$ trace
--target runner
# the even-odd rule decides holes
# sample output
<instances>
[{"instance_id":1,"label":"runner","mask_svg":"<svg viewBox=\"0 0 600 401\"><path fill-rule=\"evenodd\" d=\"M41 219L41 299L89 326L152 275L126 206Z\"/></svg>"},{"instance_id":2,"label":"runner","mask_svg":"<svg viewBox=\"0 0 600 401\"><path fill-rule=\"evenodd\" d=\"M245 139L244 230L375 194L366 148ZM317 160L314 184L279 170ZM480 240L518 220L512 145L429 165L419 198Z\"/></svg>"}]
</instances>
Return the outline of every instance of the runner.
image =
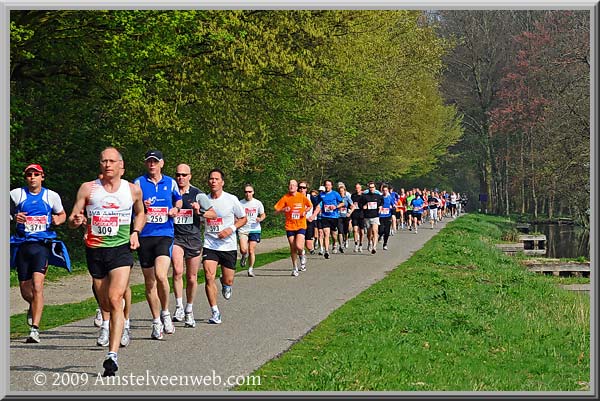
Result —
<instances>
[{"instance_id":1,"label":"runner","mask_svg":"<svg viewBox=\"0 0 600 401\"><path fill-rule=\"evenodd\" d=\"M224 191L225 175L221 169L214 169L209 172L208 183L210 190L209 198L218 217L206 220L204 246L202 258L205 275L205 291L211 311L210 324L221 324L221 315L217 305L217 296L216 273L219 264L221 268L221 275L222 295L227 300L231 299L237 256L237 240L236 231L247 223L248 219L239 199L234 195Z\"/></svg>"},{"instance_id":2,"label":"runner","mask_svg":"<svg viewBox=\"0 0 600 401\"><path fill-rule=\"evenodd\" d=\"M413 226L413 215L412 211L413 211L412 201L415 197L413 190L409 190L407 191L406 202L406 210L405 214L408 221L408 227L409 231L411 231Z\"/></svg>"},{"instance_id":3,"label":"runner","mask_svg":"<svg viewBox=\"0 0 600 401\"><path fill-rule=\"evenodd\" d=\"M319 219L319 215L313 217L314 205L319 205L321 202L321 196L317 190L313 188L307 196L313 206L313 209L309 210L306 215L306 247L312 256L315 254L315 249L319 244L319 231L322 233L321 221ZM309 187L307 181L302 181L298 187L299 191L304 191L303 185ZM324 253L320 252L318 253L321 255ZM317 237L315 240L315 234Z\"/></svg>"},{"instance_id":4,"label":"runner","mask_svg":"<svg viewBox=\"0 0 600 401\"><path fill-rule=\"evenodd\" d=\"M186 164L178 164L175 175L179 191L182 197L182 208L174 218L174 240L172 252L173 278L173 290L176 301L176 308L173 315L173 321L184 322L185 327L194 328L196 324L193 313L193 304L197 288L197 275L200 264L202 247L201 222L201 217L208 218L213 218L217 217L206 194L196 187L190 184L192 175L190 166ZM183 306L183 277L184 263L186 275L186 307Z\"/></svg>"},{"instance_id":5,"label":"runner","mask_svg":"<svg viewBox=\"0 0 600 401\"><path fill-rule=\"evenodd\" d=\"M30 327L30 333L26 340L27 343L40 343L39 330L44 304L44 297L43 290L48 264L58 264L50 261L52 249L60 246L68 260L68 254L63 243L56 240L57 236L52 226L57 226L65 222L66 216L60 196L55 192L42 186L45 176L43 168L37 164L30 164L23 171L27 186L10 190L10 216L16 223L16 234L10 237L11 251L11 268L16 268L22 297L29 305L27 316L27 322ZM70 263L66 263L63 267L70 269Z\"/></svg>"},{"instance_id":6,"label":"runner","mask_svg":"<svg viewBox=\"0 0 600 401\"><path fill-rule=\"evenodd\" d=\"M335 254L339 250L336 246L336 233L338 229L338 225L339 213L338 209L344 206L343 200L338 192L333 190L333 182L330 180L325 180L325 191L321 195L321 204L319 205L322 211L321 218L321 223L323 228L324 248L325 248L324 255L325 259L329 259L329 248L330 235L332 240L332 252ZM341 252L343 253L343 248L341 248Z\"/></svg>"},{"instance_id":7,"label":"runner","mask_svg":"<svg viewBox=\"0 0 600 401\"><path fill-rule=\"evenodd\" d=\"M418 232L418 225L420 224L422 216L424 201L420 193L416 191L416 194L414 198L411 202L412 209L413 223L415 234L419 233Z\"/></svg>"},{"instance_id":8,"label":"runner","mask_svg":"<svg viewBox=\"0 0 600 401\"><path fill-rule=\"evenodd\" d=\"M350 215L353 204L351 196L346 190L345 184L342 182L338 182L338 190L342 199L344 205L339 209L338 230L338 237L339 249L342 254L348 247L348 243L349 229L351 223Z\"/></svg>"},{"instance_id":9,"label":"runner","mask_svg":"<svg viewBox=\"0 0 600 401\"><path fill-rule=\"evenodd\" d=\"M316 218L316 225L318 241L319 246L319 250L318 254L323 256L324 252L324 233L322 223L322 211L319 206L319 212ZM321 204L321 197L325 191L325 186L321 185L318 190L318 203L313 202L314 209ZM312 203L312 198L311 201Z\"/></svg>"},{"instance_id":10,"label":"runner","mask_svg":"<svg viewBox=\"0 0 600 401\"><path fill-rule=\"evenodd\" d=\"M108 147L100 153L100 165L103 178L83 183L79 188L69 221L69 227L75 229L85 224L87 229L85 239L87 263L102 310L110 311L109 338L109 351L103 363L104 371L103 376L114 376L118 369L117 356L125 327L123 306L125 294L129 285L129 279L134 260L131 250L137 249L140 244L138 237L146 222L141 190L136 186L121 178L122 174L123 158L116 148ZM130 232L132 215L134 215L134 229ZM102 332L106 330L107 323L103 322Z\"/></svg>"},{"instance_id":11,"label":"runner","mask_svg":"<svg viewBox=\"0 0 600 401\"><path fill-rule=\"evenodd\" d=\"M168 279L168 274L174 238L174 223L173 218L180 212L182 205L182 199L176 181L172 178L161 173L164 164L163 153L157 150L150 150L145 155L146 174L135 179L133 183L141 188L146 209L147 222L140 234L140 246L137 251L145 282L146 297L152 316L152 329L151 338L159 340L163 338L163 333L173 334L175 330L169 310L169 299L170 287Z\"/></svg>"},{"instance_id":12,"label":"runner","mask_svg":"<svg viewBox=\"0 0 600 401\"><path fill-rule=\"evenodd\" d=\"M388 250L388 240L391 233L392 217L392 212L394 204L394 199L390 192L387 184L383 184L382 189L383 193L382 198L383 201L382 206L379 212L379 217L380 225L378 231L378 239L380 242L383 238L383 250Z\"/></svg>"},{"instance_id":13,"label":"runner","mask_svg":"<svg viewBox=\"0 0 600 401\"><path fill-rule=\"evenodd\" d=\"M383 203L382 195L376 189L374 181L369 181L368 186L368 192L363 193L362 199L362 203L360 206L363 210L363 212L369 245L368 244L368 249L372 254L376 254L379 220L379 216Z\"/></svg>"},{"instance_id":14,"label":"runner","mask_svg":"<svg viewBox=\"0 0 600 401\"><path fill-rule=\"evenodd\" d=\"M435 228L434 227L434 225L437 225L437 215L438 211L437 210L439 202L437 192L430 192L428 199L429 221L430 219L431 229Z\"/></svg>"},{"instance_id":15,"label":"runner","mask_svg":"<svg viewBox=\"0 0 600 401\"><path fill-rule=\"evenodd\" d=\"M299 273L299 268L305 271L306 265L306 257L303 253L305 242L305 238L307 225L306 220L306 214L313 206L309 199L304 195L297 192L298 187L297 180L290 179L288 186L288 191L274 206L275 213L285 213L285 226L286 234L290 248L290 255L293 267L292 276L298 277ZM311 217L313 218L320 212L320 207L316 206ZM300 266L298 266L298 258L300 258Z\"/></svg>"},{"instance_id":16,"label":"runner","mask_svg":"<svg viewBox=\"0 0 600 401\"><path fill-rule=\"evenodd\" d=\"M248 221L244 226L240 227L238 231L241 257L240 266L245 267L247 259L249 263L248 276L254 277L253 269L256 258L255 250L257 245L261 240L261 227L260 223L265 220L266 216L264 207L261 201L254 198L254 187L250 184L246 184L244 188L245 199L240 202L245 211Z\"/></svg>"},{"instance_id":17,"label":"runner","mask_svg":"<svg viewBox=\"0 0 600 401\"><path fill-rule=\"evenodd\" d=\"M360 254L363 250L364 228L364 219L362 205L362 200L363 192L361 183L355 183L355 192L351 196L353 204L350 215L353 229L354 245L354 252L359 252Z\"/></svg>"}]
</instances>

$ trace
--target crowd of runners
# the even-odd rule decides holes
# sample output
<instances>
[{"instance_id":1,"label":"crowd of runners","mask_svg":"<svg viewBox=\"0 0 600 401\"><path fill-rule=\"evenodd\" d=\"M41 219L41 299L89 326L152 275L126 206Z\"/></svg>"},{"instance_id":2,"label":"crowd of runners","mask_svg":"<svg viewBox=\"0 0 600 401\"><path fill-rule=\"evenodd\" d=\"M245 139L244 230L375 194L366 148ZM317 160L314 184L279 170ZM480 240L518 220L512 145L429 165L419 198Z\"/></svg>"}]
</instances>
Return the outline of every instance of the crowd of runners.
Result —
<instances>
[{"instance_id":1,"label":"crowd of runners","mask_svg":"<svg viewBox=\"0 0 600 401\"><path fill-rule=\"evenodd\" d=\"M118 368L118 350L130 343L130 319L131 294L129 278L136 250L144 278L146 297L152 319L150 337L159 340L175 332L177 322L188 328L196 327L193 309L197 287L197 277L201 264L205 275L204 289L210 309L209 324L220 324L222 318L217 304L219 279L223 299L231 299L239 248L239 265L247 268L248 277L255 277L256 246L261 242L261 222L267 218L267 211L261 201L255 198L254 185L244 184L244 200L224 191L226 174L218 168L209 171L206 194L191 184L191 168L186 164L177 164L175 178L163 174L164 160L162 152L153 149L145 154L146 173L131 183L123 179L124 161L117 148L108 147L100 153L100 176L80 186L72 211L68 218L58 194L42 186L45 175L43 168L37 164L28 165L24 171L26 186L10 191L11 218L16 224L15 234L11 238L11 266L17 269L21 295L30 304L27 316L30 332L25 342L40 343L39 329L43 308L43 286L48 263L69 268L67 249L52 228L67 221L70 228L81 229L88 269L92 279L92 292L99 303L94 323L99 329L97 346L109 347L103 363L104 376L114 376ZM350 193L344 183L326 180L318 187L309 188L309 182L290 179L287 190L271 210L285 215L285 229L290 249L291 274L294 278L307 269L307 253L329 259L335 254L387 251L389 238L402 229L416 234L423 225L433 229L442 218L459 216L463 202L459 193L417 188L395 190L390 184L369 181L365 188L358 182ZM169 302L170 286L167 276L171 265L175 306L171 315ZM184 305L184 274L186 278ZM216 277L220 265L221 275Z\"/></svg>"}]
</instances>

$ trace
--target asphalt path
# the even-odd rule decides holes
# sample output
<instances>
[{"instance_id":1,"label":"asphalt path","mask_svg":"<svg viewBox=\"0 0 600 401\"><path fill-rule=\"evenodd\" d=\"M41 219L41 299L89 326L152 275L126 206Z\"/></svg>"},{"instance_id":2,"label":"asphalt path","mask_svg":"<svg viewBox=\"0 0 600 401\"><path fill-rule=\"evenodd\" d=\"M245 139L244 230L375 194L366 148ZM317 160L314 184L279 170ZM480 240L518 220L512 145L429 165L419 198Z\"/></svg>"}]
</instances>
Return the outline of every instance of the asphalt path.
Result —
<instances>
[{"instance_id":1,"label":"asphalt path","mask_svg":"<svg viewBox=\"0 0 600 401\"><path fill-rule=\"evenodd\" d=\"M256 277L250 278L244 270L236 275L231 300L224 300L219 292L218 305L222 315L222 323L218 325L207 324L210 312L201 284L193 310L198 324L194 329L183 327L183 323L176 323L176 332L159 341L150 339L151 321L149 309L145 301L132 305L131 322L132 343L119 351L119 371L114 378L102 378L102 365L107 349L95 345L98 332L90 318L41 332L41 344L26 344L23 338L10 339L10 395L41 391L45 393L66 392L106 392L128 394L139 392L156 395L225 391L243 380L255 383L258 391L265 378L249 377L253 371L285 351L323 320L333 311L366 289L409 258L445 225L446 220L432 230L424 224L417 234L412 231L400 231L389 239L389 250L383 251L380 243L376 254L352 252L351 246L345 254L334 254L327 260L317 255L307 255L307 272L301 272L299 277L292 277L290 258L255 269Z\"/></svg>"}]
</instances>

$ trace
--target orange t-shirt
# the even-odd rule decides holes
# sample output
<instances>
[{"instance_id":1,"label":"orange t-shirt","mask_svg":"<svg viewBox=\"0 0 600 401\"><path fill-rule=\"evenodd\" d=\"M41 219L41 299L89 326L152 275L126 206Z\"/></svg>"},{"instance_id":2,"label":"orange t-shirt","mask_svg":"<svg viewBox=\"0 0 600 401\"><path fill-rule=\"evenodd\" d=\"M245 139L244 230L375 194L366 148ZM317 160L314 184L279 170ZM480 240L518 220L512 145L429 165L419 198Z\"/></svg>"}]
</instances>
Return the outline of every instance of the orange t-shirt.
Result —
<instances>
[{"instance_id":1,"label":"orange t-shirt","mask_svg":"<svg viewBox=\"0 0 600 401\"><path fill-rule=\"evenodd\" d=\"M274 209L279 210L289 206L289 211L285 212L286 219L285 226L285 231L296 231L300 229L307 229L306 216L306 210L311 208L312 204L308 198L303 194L297 192L295 195L287 193L275 204Z\"/></svg>"}]
</instances>

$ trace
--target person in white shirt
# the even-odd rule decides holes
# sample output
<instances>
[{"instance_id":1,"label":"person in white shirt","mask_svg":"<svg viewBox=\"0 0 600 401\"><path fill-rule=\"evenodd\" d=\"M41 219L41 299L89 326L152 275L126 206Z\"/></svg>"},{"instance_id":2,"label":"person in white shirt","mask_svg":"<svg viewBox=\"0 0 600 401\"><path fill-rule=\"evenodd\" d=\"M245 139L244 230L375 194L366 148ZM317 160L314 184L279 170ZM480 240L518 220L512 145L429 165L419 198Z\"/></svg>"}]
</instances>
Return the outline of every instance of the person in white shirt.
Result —
<instances>
[{"instance_id":1,"label":"person in white shirt","mask_svg":"<svg viewBox=\"0 0 600 401\"><path fill-rule=\"evenodd\" d=\"M207 218L205 224L205 234L202 261L205 274L205 290L212 315L208 323L221 324L221 316L217 304L216 270L219 264L222 268L221 280L223 297L228 300L231 296L237 258L237 241L236 230L245 225L248 219L244 210L237 197L223 190L225 174L219 169L212 169L208 177L208 185L210 189L209 198L216 213L217 218Z\"/></svg>"},{"instance_id":2,"label":"person in white shirt","mask_svg":"<svg viewBox=\"0 0 600 401\"><path fill-rule=\"evenodd\" d=\"M245 267L248 261L248 276L254 277L253 269L256 258L255 250L257 245L261 240L261 227L260 223L265 220L266 216L264 206L260 200L254 198L254 187L250 184L244 185L244 193L245 199L240 202L245 211L248 220L246 224L238 229L239 242L241 255L240 266Z\"/></svg>"}]
</instances>

